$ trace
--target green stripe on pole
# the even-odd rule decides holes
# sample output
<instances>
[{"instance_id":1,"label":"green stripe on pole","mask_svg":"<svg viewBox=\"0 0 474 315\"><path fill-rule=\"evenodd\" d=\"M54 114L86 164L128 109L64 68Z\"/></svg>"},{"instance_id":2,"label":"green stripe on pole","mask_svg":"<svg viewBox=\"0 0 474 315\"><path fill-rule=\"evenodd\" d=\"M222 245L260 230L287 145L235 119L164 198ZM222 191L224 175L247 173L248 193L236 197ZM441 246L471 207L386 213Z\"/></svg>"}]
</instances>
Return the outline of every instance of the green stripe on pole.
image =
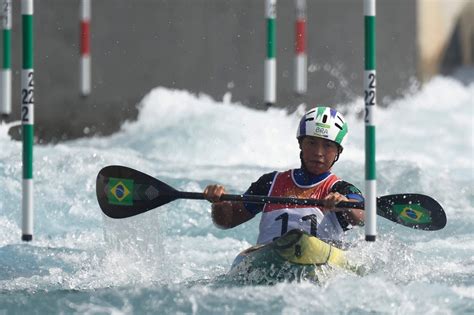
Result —
<instances>
[{"instance_id":1,"label":"green stripe on pole","mask_svg":"<svg viewBox=\"0 0 474 315\"><path fill-rule=\"evenodd\" d=\"M23 69L33 69L33 15L22 15L23 38Z\"/></svg>"},{"instance_id":2,"label":"green stripe on pole","mask_svg":"<svg viewBox=\"0 0 474 315\"><path fill-rule=\"evenodd\" d=\"M267 57L270 58L275 58L276 54L276 20L274 19L267 19Z\"/></svg>"},{"instance_id":3,"label":"green stripe on pole","mask_svg":"<svg viewBox=\"0 0 474 315\"><path fill-rule=\"evenodd\" d=\"M366 180L376 180L376 163L375 159L376 145L375 126L366 125L365 130L365 134L366 142L365 140L366 159L365 164L366 162Z\"/></svg>"},{"instance_id":4,"label":"green stripe on pole","mask_svg":"<svg viewBox=\"0 0 474 315\"><path fill-rule=\"evenodd\" d=\"M23 179L33 179L33 151L34 129L34 125L30 125L24 124L22 129L23 137L23 166L24 164L23 171Z\"/></svg>"},{"instance_id":5,"label":"green stripe on pole","mask_svg":"<svg viewBox=\"0 0 474 315\"><path fill-rule=\"evenodd\" d=\"M3 30L3 58L2 67L5 69L10 69L11 67L11 30Z\"/></svg>"},{"instance_id":6,"label":"green stripe on pole","mask_svg":"<svg viewBox=\"0 0 474 315\"><path fill-rule=\"evenodd\" d=\"M376 16L365 16L365 70L371 70L375 69L376 65L376 34L375 30L376 24Z\"/></svg>"}]
</instances>

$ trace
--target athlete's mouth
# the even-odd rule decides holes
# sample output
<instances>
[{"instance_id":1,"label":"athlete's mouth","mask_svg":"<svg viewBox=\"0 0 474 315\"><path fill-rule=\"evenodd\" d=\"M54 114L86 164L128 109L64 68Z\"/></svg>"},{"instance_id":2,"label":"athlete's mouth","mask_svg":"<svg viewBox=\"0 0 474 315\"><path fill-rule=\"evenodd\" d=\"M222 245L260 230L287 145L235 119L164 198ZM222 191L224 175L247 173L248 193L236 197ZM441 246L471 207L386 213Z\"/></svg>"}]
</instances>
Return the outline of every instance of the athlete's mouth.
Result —
<instances>
[{"instance_id":1,"label":"athlete's mouth","mask_svg":"<svg viewBox=\"0 0 474 315\"><path fill-rule=\"evenodd\" d=\"M309 163L319 165L324 165L324 162L322 161L312 160L314 161L309 161Z\"/></svg>"}]
</instances>

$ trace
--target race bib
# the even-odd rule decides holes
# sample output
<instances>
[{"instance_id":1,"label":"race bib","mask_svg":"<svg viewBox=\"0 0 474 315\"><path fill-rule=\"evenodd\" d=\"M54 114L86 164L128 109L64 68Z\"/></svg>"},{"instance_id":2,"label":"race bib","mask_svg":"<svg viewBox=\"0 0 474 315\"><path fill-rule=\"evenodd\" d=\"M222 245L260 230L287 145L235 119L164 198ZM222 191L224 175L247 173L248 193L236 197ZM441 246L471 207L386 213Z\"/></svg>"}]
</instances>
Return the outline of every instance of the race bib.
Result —
<instances>
[{"instance_id":1,"label":"race bib","mask_svg":"<svg viewBox=\"0 0 474 315\"><path fill-rule=\"evenodd\" d=\"M259 244L263 244L271 242L284 234L288 231L295 229L301 229L314 236L319 236L318 229L325 216L320 209L316 208L291 208L293 209L283 208L285 209L276 210L269 212L263 212L260 224L260 233L257 242Z\"/></svg>"}]
</instances>

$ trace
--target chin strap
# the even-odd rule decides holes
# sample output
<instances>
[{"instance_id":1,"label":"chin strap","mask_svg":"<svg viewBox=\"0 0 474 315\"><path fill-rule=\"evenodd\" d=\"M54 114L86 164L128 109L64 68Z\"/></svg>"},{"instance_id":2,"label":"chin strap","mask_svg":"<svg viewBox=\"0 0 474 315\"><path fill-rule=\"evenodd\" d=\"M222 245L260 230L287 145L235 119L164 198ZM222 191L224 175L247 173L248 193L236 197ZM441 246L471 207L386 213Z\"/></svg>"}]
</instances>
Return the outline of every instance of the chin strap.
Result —
<instances>
[{"instance_id":1,"label":"chin strap","mask_svg":"<svg viewBox=\"0 0 474 315\"><path fill-rule=\"evenodd\" d=\"M343 149L341 146L338 146L338 153L335 158L335 159L331 165L331 168L335 163L335 162L339 160L340 154L342 153Z\"/></svg>"},{"instance_id":2,"label":"chin strap","mask_svg":"<svg viewBox=\"0 0 474 315\"><path fill-rule=\"evenodd\" d=\"M334 158L334 162L332 162L331 167L337 162L338 159L339 161L339 157L341 154L343 149L339 144L338 149L338 150L335 160Z\"/></svg>"},{"instance_id":3,"label":"chin strap","mask_svg":"<svg viewBox=\"0 0 474 315\"><path fill-rule=\"evenodd\" d=\"M304 163L302 156L302 152L300 149L300 156L301 168L307 171L307 169Z\"/></svg>"}]
</instances>

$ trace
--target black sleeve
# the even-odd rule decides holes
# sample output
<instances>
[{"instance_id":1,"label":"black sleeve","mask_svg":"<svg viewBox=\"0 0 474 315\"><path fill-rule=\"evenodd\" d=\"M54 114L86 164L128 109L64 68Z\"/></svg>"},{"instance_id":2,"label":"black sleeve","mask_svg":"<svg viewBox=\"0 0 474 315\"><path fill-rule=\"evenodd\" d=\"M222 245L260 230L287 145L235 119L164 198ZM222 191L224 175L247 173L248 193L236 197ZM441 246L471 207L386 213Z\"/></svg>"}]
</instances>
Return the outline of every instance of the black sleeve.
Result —
<instances>
[{"instance_id":1,"label":"black sleeve","mask_svg":"<svg viewBox=\"0 0 474 315\"><path fill-rule=\"evenodd\" d=\"M252 183L251 185L243 195L261 195L268 196L271 187L275 176L277 172L268 173L261 176L257 181ZM263 210L264 204L262 203L248 203L244 202L245 208L251 213L255 215Z\"/></svg>"},{"instance_id":2,"label":"black sleeve","mask_svg":"<svg viewBox=\"0 0 474 315\"><path fill-rule=\"evenodd\" d=\"M333 186L331 190L331 192L337 192L341 194L346 196L349 199L353 199L361 201L364 201L364 198L360 190L355 186L345 181L337 181ZM336 215L339 222L344 231L349 229L349 224L343 215L343 212L336 212Z\"/></svg>"}]
</instances>

